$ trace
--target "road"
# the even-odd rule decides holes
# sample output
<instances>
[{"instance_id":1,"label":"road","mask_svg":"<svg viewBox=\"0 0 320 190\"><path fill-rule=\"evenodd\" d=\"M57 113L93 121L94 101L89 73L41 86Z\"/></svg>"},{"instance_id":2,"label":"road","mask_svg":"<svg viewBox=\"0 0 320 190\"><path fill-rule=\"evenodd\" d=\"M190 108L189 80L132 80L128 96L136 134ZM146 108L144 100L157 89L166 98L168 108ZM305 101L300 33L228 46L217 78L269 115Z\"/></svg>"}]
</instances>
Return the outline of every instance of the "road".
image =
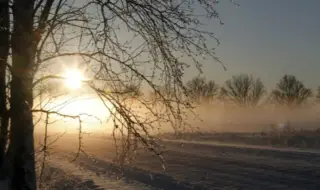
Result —
<instances>
[{"instance_id":1,"label":"road","mask_svg":"<svg viewBox=\"0 0 320 190\"><path fill-rule=\"evenodd\" d=\"M151 189L214 189L304 189L320 189L320 154L316 152L307 152L290 150L274 149L266 149L259 147L252 147L225 145L210 143L211 144L199 143L184 143L167 141L165 144L168 150L164 156L166 169L163 170L160 160L155 156L147 152L140 152L137 156L135 162L126 167L120 172L118 167L112 164L110 160L115 153L110 141L101 139L86 139L84 144L86 152L93 157L91 159L82 154L74 164L83 167L99 176L106 174L111 174L120 176L124 179L146 185ZM71 159L75 154L71 154L70 148L76 149L76 141L68 140L62 140L56 147L60 155Z\"/></svg>"}]
</instances>

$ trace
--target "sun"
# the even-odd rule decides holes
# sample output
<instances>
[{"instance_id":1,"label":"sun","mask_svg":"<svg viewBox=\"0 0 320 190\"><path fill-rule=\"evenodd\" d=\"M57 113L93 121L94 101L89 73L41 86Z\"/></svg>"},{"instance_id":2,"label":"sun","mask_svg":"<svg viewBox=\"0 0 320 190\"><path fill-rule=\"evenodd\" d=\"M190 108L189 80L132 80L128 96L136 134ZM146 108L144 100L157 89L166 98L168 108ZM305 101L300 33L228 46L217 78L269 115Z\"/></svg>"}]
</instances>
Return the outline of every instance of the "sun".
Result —
<instances>
[{"instance_id":1,"label":"sun","mask_svg":"<svg viewBox=\"0 0 320 190\"><path fill-rule=\"evenodd\" d=\"M79 70L73 69L69 70L68 69L65 73L64 78L65 76L65 84L68 88L73 89L77 89L81 88L82 83L84 79L83 75L82 74Z\"/></svg>"}]
</instances>

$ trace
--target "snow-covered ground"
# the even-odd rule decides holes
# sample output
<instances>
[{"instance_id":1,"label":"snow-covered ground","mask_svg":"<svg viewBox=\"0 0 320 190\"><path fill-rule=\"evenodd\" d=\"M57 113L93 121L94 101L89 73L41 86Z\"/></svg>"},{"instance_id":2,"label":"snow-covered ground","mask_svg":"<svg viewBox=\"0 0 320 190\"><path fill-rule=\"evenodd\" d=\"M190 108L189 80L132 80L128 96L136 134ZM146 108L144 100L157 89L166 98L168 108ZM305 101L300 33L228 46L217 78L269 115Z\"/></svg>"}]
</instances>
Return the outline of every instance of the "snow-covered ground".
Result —
<instances>
[{"instance_id":1,"label":"snow-covered ground","mask_svg":"<svg viewBox=\"0 0 320 190\"><path fill-rule=\"evenodd\" d=\"M64 189L93 189L100 190L105 189L114 190L118 189L129 190L137 190L135 189L147 190L151 188L143 184L134 181L130 181L113 176L108 174L107 171L103 171L103 169L97 168L95 170L91 170L76 163L69 162L65 157L54 156L49 159L48 165L52 170L56 169L62 175L59 177L64 177L68 176L67 180L65 179L59 181L55 181L55 183L51 184L51 188Z\"/></svg>"},{"instance_id":2,"label":"snow-covered ground","mask_svg":"<svg viewBox=\"0 0 320 190\"><path fill-rule=\"evenodd\" d=\"M164 156L166 163L166 170L163 170L160 160L155 156L148 152L141 151L134 162L122 169L113 164L111 160L114 154L114 149L111 141L107 140L88 137L84 139L85 151L95 159L89 158L83 154L74 162L71 163L67 160L73 159L77 144L77 140L69 137L60 140L54 147L55 152L50 157L49 163L50 167L58 169L73 182L66 189L138 189L168 189L172 190L193 189L310 189L319 189L320 185L320 153L316 152L275 149L260 147L254 147L236 146L223 144L167 141L165 144L168 150ZM55 189L53 185L51 189ZM57 189L62 189L61 186Z\"/></svg>"}]
</instances>

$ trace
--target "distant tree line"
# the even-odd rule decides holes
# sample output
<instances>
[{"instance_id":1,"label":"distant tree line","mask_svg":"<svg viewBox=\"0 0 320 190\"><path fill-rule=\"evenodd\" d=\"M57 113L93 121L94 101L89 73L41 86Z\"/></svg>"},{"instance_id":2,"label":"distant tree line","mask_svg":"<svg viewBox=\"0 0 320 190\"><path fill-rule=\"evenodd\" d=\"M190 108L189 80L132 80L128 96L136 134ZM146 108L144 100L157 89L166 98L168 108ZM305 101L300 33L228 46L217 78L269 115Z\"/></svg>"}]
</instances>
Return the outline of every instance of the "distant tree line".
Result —
<instances>
[{"instance_id":1,"label":"distant tree line","mask_svg":"<svg viewBox=\"0 0 320 190\"><path fill-rule=\"evenodd\" d=\"M186 85L187 91L191 99L196 102L199 103L203 101L212 101L219 93L219 86L212 80L207 81L206 78L202 77L197 77L187 82Z\"/></svg>"},{"instance_id":2,"label":"distant tree line","mask_svg":"<svg viewBox=\"0 0 320 190\"><path fill-rule=\"evenodd\" d=\"M185 86L186 86L189 96L190 102L197 103L209 102L215 99L224 100L222 101L233 103L240 107L255 107L260 105L263 103L273 103L291 108L296 108L306 103L313 94L312 89L305 87L305 85L293 75L284 75L279 81L274 89L269 94L267 91L263 83L260 78L256 78L251 75L245 74L240 74L225 81L225 82L221 87L212 80L207 81L205 77L196 77L187 82ZM318 102L320 99L320 86L317 90L316 98Z\"/></svg>"}]
</instances>

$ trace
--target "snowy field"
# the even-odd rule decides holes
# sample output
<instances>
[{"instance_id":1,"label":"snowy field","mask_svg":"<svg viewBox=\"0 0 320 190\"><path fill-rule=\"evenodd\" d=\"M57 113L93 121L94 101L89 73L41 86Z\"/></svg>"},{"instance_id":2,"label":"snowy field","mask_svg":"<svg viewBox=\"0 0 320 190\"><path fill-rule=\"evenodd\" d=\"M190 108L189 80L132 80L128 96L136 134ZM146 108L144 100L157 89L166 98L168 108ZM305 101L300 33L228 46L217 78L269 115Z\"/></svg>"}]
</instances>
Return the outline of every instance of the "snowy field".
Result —
<instances>
[{"instance_id":1,"label":"snowy field","mask_svg":"<svg viewBox=\"0 0 320 190\"><path fill-rule=\"evenodd\" d=\"M45 189L130 189L138 190L149 189L170 189L174 190L191 189L297 189L319 189L320 185L320 153L316 151L298 151L294 149L268 148L261 146L247 146L206 142L196 142L166 141L167 152L163 155L166 162L164 171L159 159L154 155L148 152L140 151L133 163L122 168L115 165L111 161L114 155L114 148L111 140L93 137L86 137L84 140L85 151L93 157L90 158L82 154L75 162L68 162L74 157L77 146L77 142L75 138L69 137L64 137L55 144L53 148L54 152L50 156L47 169L51 175L50 184L47 184Z\"/></svg>"}]
</instances>

